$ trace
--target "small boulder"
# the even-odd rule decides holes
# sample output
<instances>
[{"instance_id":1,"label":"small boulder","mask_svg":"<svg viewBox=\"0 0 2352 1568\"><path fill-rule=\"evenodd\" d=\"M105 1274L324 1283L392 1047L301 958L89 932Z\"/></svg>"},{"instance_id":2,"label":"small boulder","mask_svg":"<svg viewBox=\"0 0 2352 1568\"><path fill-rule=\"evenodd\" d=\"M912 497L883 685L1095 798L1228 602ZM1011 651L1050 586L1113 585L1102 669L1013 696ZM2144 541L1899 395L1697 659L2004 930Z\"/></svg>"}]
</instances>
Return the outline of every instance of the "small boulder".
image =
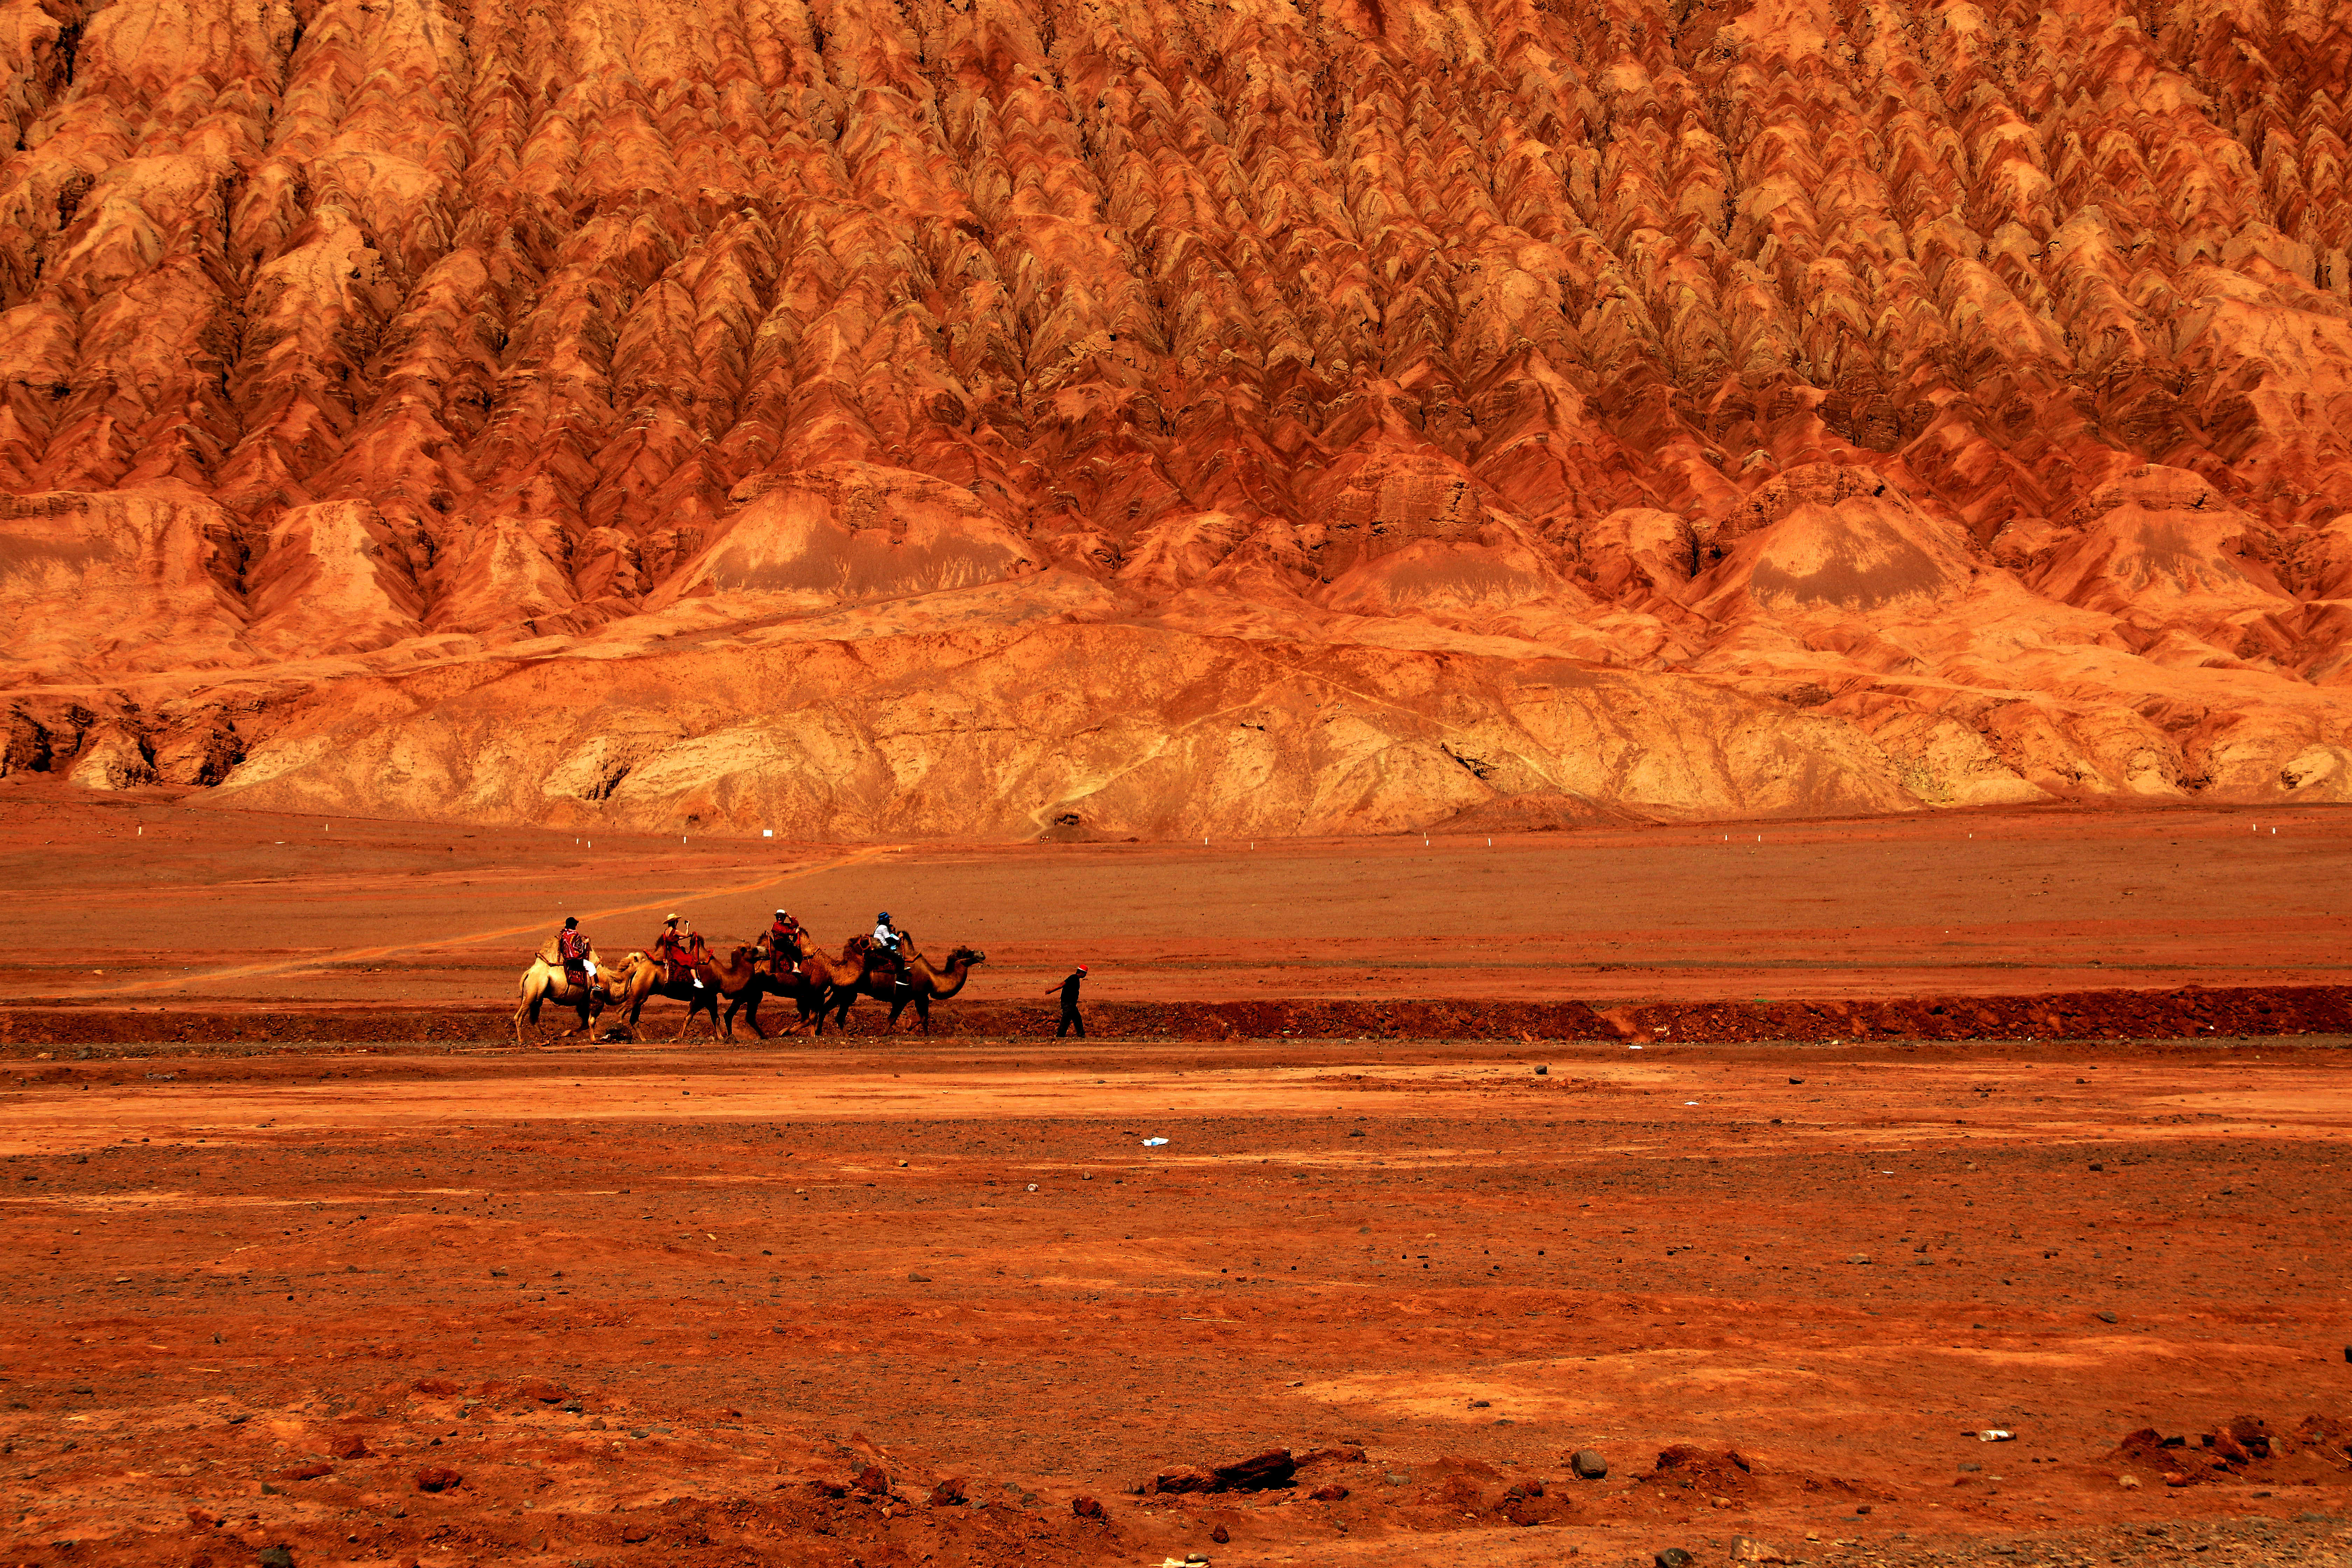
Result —
<instances>
[{"instance_id":1,"label":"small boulder","mask_svg":"<svg viewBox=\"0 0 2352 1568\"><path fill-rule=\"evenodd\" d=\"M966 1480L961 1478L949 1478L938 1481L930 1491L929 1500L932 1507L961 1506L967 1502Z\"/></svg>"},{"instance_id":2,"label":"small boulder","mask_svg":"<svg viewBox=\"0 0 2352 1568\"><path fill-rule=\"evenodd\" d=\"M1570 1463L1572 1472L1580 1479L1594 1480L1603 1479L1608 1475L1609 1468L1605 1458L1594 1449L1580 1449L1571 1455Z\"/></svg>"},{"instance_id":3,"label":"small boulder","mask_svg":"<svg viewBox=\"0 0 2352 1568\"><path fill-rule=\"evenodd\" d=\"M891 1479L880 1467L869 1465L859 1471L852 1483L855 1489L866 1495L877 1496L888 1493L891 1489Z\"/></svg>"},{"instance_id":4,"label":"small boulder","mask_svg":"<svg viewBox=\"0 0 2352 1568\"><path fill-rule=\"evenodd\" d=\"M1080 1519L1101 1520L1105 1517L1105 1511L1101 1503L1092 1497L1079 1496L1072 1499L1071 1506L1074 1516Z\"/></svg>"},{"instance_id":5,"label":"small boulder","mask_svg":"<svg viewBox=\"0 0 2352 1568\"><path fill-rule=\"evenodd\" d=\"M445 1467L432 1467L419 1469L415 1475L415 1484L417 1490L428 1493L438 1493L460 1488L464 1478L457 1472Z\"/></svg>"},{"instance_id":6,"label":"small boulder","mask_svg":"<svg viewBox=\"0 0 2352 1568\"><path fill-rule=\"evenodd\" d=\"M1735 1536L1731 1543L1730 1555L1734 1563L1785 1563L1788 1560L1780 1550L1765 1542L1743 1536Z\"/></svg>"},{"instance_id":7,"label":"small boulder","mask_svg":"<svg viewBox=\"0 0 2352 1568\"><path fill-rule=\"evenodd\" d=\"M1696 1560L1692 1552L1678 1547L1671 1547L1660 1551L1654 1554L1655 1568L1690 1568Z\"/></svg>"},{"instance_id":8,"label":"small boulder","mask_svg":"<svg viewBox=\"0 0 2352 1568\"><path fill-rule=\"evenodd\" d=\"M1231 1538L1229 1529L1223 1523L1219 1523L1212 1530L1210 1538L1213 1543L1222 1544L1229 1543Z\"/></svg>"},{"instance_id":9,"label":"small boulder","mask_svg":"<svg viewBox=\"0 0 2352 1568\"><path fill-rule=\"evenodd\" d=\"M257 1559L259 1568L295 1568L295 1560L289 1550L282 1545L273 1545L261 1550Z\"/></svg>"},{"instance_id":10,"label":"small boulder","mask_svg":"<svg viewBox=\"0 0 2352 1568\"><path fill-rule=\"evenodd\" d=\"M1317 1489L1308 1494L1310 1500L1334 1502L1344 1500L1349 1494L1349 1489L1343 1485L1333 1483Z\"/></svg>"},{"instance_id":11,"label":"small boulder","mask_svg":"<svg viewBox=\"0 0 2352 1568\"><path fill-rule=\"evenodd\" d=\"M337 1436L329 1445L329 1454L335 1459L347 1461L368 1458L371 1453L362 1436L353 1432Z\"/></svg>"},{"instance_id":12,"label":"small boulder","mask_svg":"<svg viewBox=\"0 0 2352 1568\"><path fill-rule=\"evenodd\" d=\"M1237 1462L1216 1467L1213 1472L1216 1482L1215 1489L1260 1490L1288 1487L1291 1483L1297 1467L1288 1449L1273 1449Z\"/></svg>"}]
</instances>

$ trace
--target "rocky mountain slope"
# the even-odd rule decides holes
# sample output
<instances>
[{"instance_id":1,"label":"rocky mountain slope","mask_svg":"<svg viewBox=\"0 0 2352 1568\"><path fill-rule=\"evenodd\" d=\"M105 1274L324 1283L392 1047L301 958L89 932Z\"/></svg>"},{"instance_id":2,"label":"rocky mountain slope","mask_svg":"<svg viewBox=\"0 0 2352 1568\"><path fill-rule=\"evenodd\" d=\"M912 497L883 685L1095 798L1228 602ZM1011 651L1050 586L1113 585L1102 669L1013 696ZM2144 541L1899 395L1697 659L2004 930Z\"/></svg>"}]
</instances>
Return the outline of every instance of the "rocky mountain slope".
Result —
<instances>
[{"instance_id":1,"label":"rocky mountain slope","mask_svg":"<svg viewBox=\"0 0 2352 1568\"><path fill-rule=\"evenodd\" d=\"M2352 800L2352 14L2325 4L1512 0L1162 4L589 0L8 0L0 17L0 601L6 770L55 770L98 789L158 779L214 785L220 802L500 821L773 828L782 836L1288 833L1922 808L2027 800Z\"/></svg>"}]
</instances>

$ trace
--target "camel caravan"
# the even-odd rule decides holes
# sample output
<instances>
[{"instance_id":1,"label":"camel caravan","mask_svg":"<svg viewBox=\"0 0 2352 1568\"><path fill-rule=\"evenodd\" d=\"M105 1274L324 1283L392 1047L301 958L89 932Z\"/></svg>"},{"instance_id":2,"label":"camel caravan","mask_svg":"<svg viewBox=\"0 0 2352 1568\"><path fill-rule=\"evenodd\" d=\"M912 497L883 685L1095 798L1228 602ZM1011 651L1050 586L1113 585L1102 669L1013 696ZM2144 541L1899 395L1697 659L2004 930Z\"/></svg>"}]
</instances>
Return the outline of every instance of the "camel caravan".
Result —
<instances>
[{"instance_id":1,"label":"camel caravan","mask_svg":"<svg viewBox=\"0 0 2352 1568\"><path fill-rule=\"evenodd\" d=\"M873 934L852 937L836 958L819 951L807 931L781 909L771 927L754 942L732 945L721 957L677 914L669 916L650 952L635 951L608 967L573 918L541 949L521 977L515 1026L518 1046L526 1044L525 1025L536 1033L542 1005L571 1010L577 1025L551 1037L593 1034L608 1009L622 1015L605 1027L604 1038L636 1041L643 1008L656 997L683 1003L688 1009L676 1039L683 1040L697 1016L708 1015L715 1036L732 1040L739 1013L760 1039L771 1037L759 1015L768 996L792 1001L799 1027L820 1037L828 1013L840 1031L858 997L868 996L890 1007L885 1029L894 1031L910 1004L928 1035L931 1003L956 996L985 953L957 945L935 966L883 912Z\"/></svg>"}]
</instances>

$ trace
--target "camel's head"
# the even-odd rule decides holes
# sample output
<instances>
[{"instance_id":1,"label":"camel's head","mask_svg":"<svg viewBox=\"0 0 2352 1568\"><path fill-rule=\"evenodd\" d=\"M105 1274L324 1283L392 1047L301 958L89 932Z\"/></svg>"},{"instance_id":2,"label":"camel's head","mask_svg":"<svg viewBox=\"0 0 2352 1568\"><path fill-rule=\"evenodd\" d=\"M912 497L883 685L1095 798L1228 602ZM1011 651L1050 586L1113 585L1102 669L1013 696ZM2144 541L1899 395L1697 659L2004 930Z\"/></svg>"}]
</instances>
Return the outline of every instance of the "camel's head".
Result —
<instances>
[{"instance_id":1,"label":"camel's head","mask_svg":"<svg viewBox=\"0 0 2352 1568\"><path fill-rule=\"evenodd\" d=\"M967 946L959 945L950 952L948 958L948 967L952 968L962 965L974 964L984 962L986 957L985 953Z\"/></svg>"}]
</instances>

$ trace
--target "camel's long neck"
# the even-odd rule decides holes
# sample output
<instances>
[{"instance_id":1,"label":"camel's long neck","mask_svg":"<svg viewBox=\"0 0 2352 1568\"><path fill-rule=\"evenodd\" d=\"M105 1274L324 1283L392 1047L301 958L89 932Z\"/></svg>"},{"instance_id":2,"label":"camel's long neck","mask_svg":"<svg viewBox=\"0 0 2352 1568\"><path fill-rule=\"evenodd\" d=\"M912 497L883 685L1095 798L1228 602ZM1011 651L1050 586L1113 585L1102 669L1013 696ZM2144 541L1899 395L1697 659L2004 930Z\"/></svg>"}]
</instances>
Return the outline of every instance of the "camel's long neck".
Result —
<instances>
[{"instance_id":1,"label":"camel's long neck","mask_svg":"<svg viewBox=\"0 0 2352 1568\"><path fill-rule=\"evenodd\" d=\"M951 998L962 989L971 969L971 963L969 960L957 963L953 963L934 980L935 996L940 999Z\"/></svg>"}]
</instances>

